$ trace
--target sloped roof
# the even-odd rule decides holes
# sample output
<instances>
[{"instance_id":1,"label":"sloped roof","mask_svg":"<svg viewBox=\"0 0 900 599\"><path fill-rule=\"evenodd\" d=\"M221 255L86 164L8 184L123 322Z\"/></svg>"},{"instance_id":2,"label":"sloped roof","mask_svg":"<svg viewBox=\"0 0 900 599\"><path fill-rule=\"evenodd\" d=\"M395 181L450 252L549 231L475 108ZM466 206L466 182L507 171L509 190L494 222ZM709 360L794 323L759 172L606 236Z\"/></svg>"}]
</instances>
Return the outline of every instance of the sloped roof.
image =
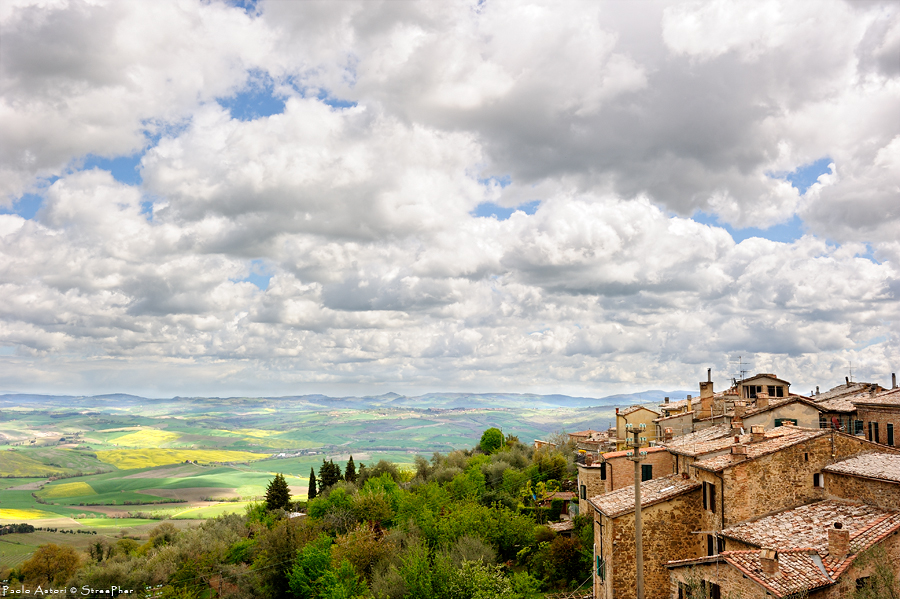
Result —
<instances>
[{"instance_id":1,"label":"sloped roof","mask_svg":"<svg viewBox=\"0 0 900 599\"><path fill-rule=\"evenodd\" d=\"M701 460L692 464L692 467L714 472L718 472L734 465L777 452L783 449L805 441L830 434L827 429L807 429L788 425L775 428L765 432L766 436L764 440L752 443L752 435L748 434L739 437L741 443L745 444L746 450L746 457L729 453ZM728 448L733 444L733 440L723 448Z\"/></svg>"},{"instance_id":2,"label":"sloped roof","mask_svg":"<svg viewBox=\"0 0 900 599\"><path fill-rule=\"evenodd\" d=\"M859 382L853 382L848 385L844 384L838 385L827 391L811 397L812 400L818 403L828 400L852 395L856 395L867 391L871 387L871 383Z\"/></svg>"},{"instance_id":3,"label":"sloped roof","mask_svg":"<svg viewBox=\"0 0 900 599\"><path fill-rule=\"evenodd\" d=\"M652 413L659 415L657 411L651 409L644 406L638 405L632 405L622 410L617 414L622 415L628 415L632 413L636 412L640 410L646 410Z\"/></svg>"},{"instance_id":4,"label":"sloped roof","mask_svg":"<svg viewBox=\"0 0 900 599\"><path fill-rule=\"evenodd\" d=\"M900 407L900 388L888 390L873 396L866 394L860 397L854 398L853 402L858 405L868 405L886 407Z\"/></svg>"},{"instance_id":5,"label":"sloped roof","mask_svg":"<svg viewBox=\"0 0 900 599\"><path fill-rule=\"evenodd\" d=\"M767 378L778 381L785 384L790 385L790 382L779 378L774 374L768 373L758 373L750 377L746 378L738 382L741 384L745 384L761 378Z\"/></svg>"},{"instance_id":6,"label":"sloped roof","mask_svg":"<svg viewBox=\"0 0 900 599\"><path fill-rule=\"evenodd\" d=\"M651 505L665 501L677 496L699 488L702 483L693 479L686 479L677 473L669 476L644 481L640 483L642 508ZM600 495L589 499L590 504L597 510L610 517L616 517L633 512L635 507L635 487L631 485L612 492Z\"/></svg>"},{"instance_id":7,"label":"sloped roof","mask_svg":"<svg viewBox=\"0 0 900 599\"><path fill-rule=\"evenodd\" d=\"M569 433L569 436L585 437L589 437L595 434L608 434L608 431L600 431L589 429L588 430L576 432Z\"/></svg>"},{"instance_id":8,"label":"sloped roof","mask_svg":"<svg viewBox=\"0 0 900 599\"><path fill-rule=\"evenodd\" d=\"M624 457L633 450L628 450L619 450L621 451L608 452L601 454L603 459L606 460L614 458ZM654 447L647 447L641 448L641 451L645 451L648 453L653 453L661 451L667 451L666 447L659 446Z\"/></svg>"},{"instance_id":9,"label":"sloped roof","mask_svg":"<svg viewBox=\"0 0 900 599\"><path fill-rule=\"evenodd\" d=\"M872 452L855 456L828 466L822 470L829 472L876 479L900 484L900 455L876 452Z\"/></svg>"},{"instance_id":10,"label":"sloped roof","mask_svg":"<svg viewBox=\"0 0 900 599\"><path fill-rule=\"evenodd\" d=\"M823 410L827 412L832 412L851 413L856 411L857 409L850 396L846 396L842 397L837 397L820 401L816 401L816 404Z\"/></svg>"},{"instance_id":11,"label":"sloped roof","mask_svg":"<svg viewBox=\"0 0 900 599\"><path fill-rule=\"evenodd\" d=\"M814 402L802 396L792 394L785 398L769 399L767 407L755 407L746 409L743 415L744 418L776 409L788 405L799 402L821 411L823 409Z\"/></svg>"},{"instance_id":12,"label":"sloped roof","mask_svg":"<svg viewBox=\"0 0 900 599\"><path fill-rule=\"evenodd\" d=\"M759 550L727 551L715 556L669 562L667 566L671 568L703 563L726 562L779 598L799 591L812 590L835 583L859 553L900 529L900 513L845 501L827 500L789 510L770 516L750 521L725 529L721 534L761 548L773 548L777 550L778 572L772 576L762 572ZM850 555L842 557L832 557L828 552L828 530L836 522L841 522L845 530L850 530Z\"/></svg>"},{"instance_id":13,"label":"sloped roof","mask_svg":"<svg viewBox=\"0 0 900 599\"><path fill-rule=\"evenodd\" d=\"M665 446L673 453L690 456L696 456L713 451L721 450L722 439L731 438L731 430L729 424L721 424L710 427L681 436L665 442Z\"/></svg>"}]
</instances>

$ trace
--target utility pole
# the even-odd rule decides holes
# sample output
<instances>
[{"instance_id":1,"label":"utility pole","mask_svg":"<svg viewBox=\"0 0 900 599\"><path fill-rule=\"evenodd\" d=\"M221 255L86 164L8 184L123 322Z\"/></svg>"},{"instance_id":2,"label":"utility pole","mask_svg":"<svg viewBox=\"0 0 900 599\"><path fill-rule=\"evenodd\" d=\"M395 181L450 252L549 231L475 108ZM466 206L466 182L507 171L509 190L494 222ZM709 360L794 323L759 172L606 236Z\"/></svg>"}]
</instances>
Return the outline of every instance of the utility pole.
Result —
<instances>
[{"instance_id":1,"label":"utility pole","mask_svg":"<svg viewBox=\"0 0 900 599\"><path fill-rule=\"evenodd\" d=\"M644 584L642 538L641 493L640 487L641 479L641 462L646 459L647 451L640 451L641 443L640 433L646 430L646 424L641 423L636 430L632 424L625 425L629 432L633 434L633 440L628 440L628 445L633 450L627 453L627 459L633 461L635 466L634 482L635 490L635 546L636 568L636 585L637 599L644 599Z\"/></svg>"}]
</instances>

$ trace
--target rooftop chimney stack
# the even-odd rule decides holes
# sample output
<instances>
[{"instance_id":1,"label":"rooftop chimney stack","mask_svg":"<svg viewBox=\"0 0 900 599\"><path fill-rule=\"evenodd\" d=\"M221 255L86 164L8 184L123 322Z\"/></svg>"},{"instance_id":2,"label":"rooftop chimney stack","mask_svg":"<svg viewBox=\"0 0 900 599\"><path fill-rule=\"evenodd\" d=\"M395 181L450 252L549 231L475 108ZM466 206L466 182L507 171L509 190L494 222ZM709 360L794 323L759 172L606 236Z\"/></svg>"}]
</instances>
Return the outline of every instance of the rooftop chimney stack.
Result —
<instances>
[{"instance_id":1,"label":"rooftop chimney stack","mask_svg":"<svg viewBox=\"0 0 900 599\"><path fill-rule=\"evenodd\" d=\"M693 411L692 402L692 395L688 394L686 400L686 411L689 412Z\"/></svg>"},{"instance_id":2,"label":"rooftop chimney stack","mask_svg":"<svg viewBox=\"0 0 900 599\"><path fill-rule=\"evenodd\" d=\"M712 416L713 396L714 395L713 388L713 384L710 380L706 382L699 382L700 390L701 408L699 418L708 418Z\"/></svg>"},{"instance_id":3,"label":"rooftop chimney stack","mask_svg":"<svg viewBox=\"0 0 900 599\"><path fill-rule=\"evenodd\" d=\"M664 430L664 440L667 441L671 441L673 438L673 428L667 426Z\"/></svg>"},{"instance_id":4,"label":"rooftop chimney stack","mask_svg":"<svg viewBox=\"0 0 900 599\"><path fill-rule=\"evenodd\" d=\"M896 373L892 373L892 389L896 389L897 387Z\"/></svg>"},{"instance_id":5,"label":"rooftop chimney stack","mask_svg":"<svg viewBox=\"0 0 900 599\"><path fill-rule=\"evenodd\" d=\"M619 412L619 408L617 408L619 407L615 408L615 412L618 416Z\"/></svg>"},{"instance_id":6,"label":"rooftop chimney stack","mask_svg":"<svg viewBox=\"0 0 900 599\"><path fill-rule=\"evenodd\" d=\"M873 397L877 394L878 385L876 384L872 384L870 388L870 396Z\"/></svg>"},{"instance_id":7,"label":"rooftop chimney stack","mask_svg":"<svg viewBox=\"0 0 900 599\"><path fill-rule=\"evenodd\" d=\"M845 382L847 387L851 386L850 385L849 377L847 376L845 376Z\"/></svg>"},{"instance_id":8,"label":"rooftop chimney stack","mask_svg":"<svg viewBox=\"0 0 900 599\"><path fill-rule=\"evenodd\" d=\"M709 383L713 382L711 380L711 368L708 368L707 372L708 376L707 381Z\"/></svg>"},{"instance_id":9,"label":"rooftop chimney stack","mask_svg":"<svg viewBox=\"0 0 900 599\"><path fill-rule=\"evenodd\" d=\"M664 403L667 404L670 402L670 398L669 397L665 397L664 399Z\"/></svg>"},{"instance_id":10,"label":"rooftop chimney stack","mask_svg":"<svg viewBox=\"0 0 900 599\"><path fill-rule=\"evenodd\" d=\"M763 441L765 437L765 429L763 425L752 425L751 428L752 442L754 443Z\"/></svg>"},{"instance_id":11,"label":"rooftop chimney stack","mask_svg":"<svg viewBox=\"0 0 900 599\"><path fill-rule=\"evenodd\" d=\"M779 569L777 559L777 551L774 549L769 549L765 548L760 550L760 559L762 572L767 576L773 577L779 575Z\"/></svg>"},{"instance_id":12,"label":"rooftop chimney stack","mask_svg":"<svg viewBox=\"0 0 900 599\"><path fill-rule=\"evenodd\" d=\"M820 393L819 390L819 386L816 386L815 396L816 395L817 397Z\"/></svg>"},{"instance_id":13,"label":"rooftop chimney stack","mask_svg":"<svg viewBox=\"0 0 900 599\"><path fill-rule=\"evenodd\" d=\"M764 392L758 392L757 395L756 404L756 408L767 408L769 404L769 397L768 393Z\"/></svg>"},{"instance_id":14,"label":"rooftop chimney stack","mask_svg":"<svg viewBox=\"0 0 900 599\"><path fill-rule=\"evenodd\" d=\"M828 528L828 551L831 558L836 561L840 560L848 555L849 551L849 530L843 529L843 525L839 522L835 522L832 528Z\"/></svg>"},{"instance_id":15,"label":"rooftop chimney stack","mask_svg":"<svg viewBox=\"0 0 900 599\"><path fill-rule=\"evenodd\" d=\"M735 441L731 448L731 454L735 459L742 460L747 458L747 448L744 444L740 442L740 436L735 436Z\"/></svg>"}]
</instances>

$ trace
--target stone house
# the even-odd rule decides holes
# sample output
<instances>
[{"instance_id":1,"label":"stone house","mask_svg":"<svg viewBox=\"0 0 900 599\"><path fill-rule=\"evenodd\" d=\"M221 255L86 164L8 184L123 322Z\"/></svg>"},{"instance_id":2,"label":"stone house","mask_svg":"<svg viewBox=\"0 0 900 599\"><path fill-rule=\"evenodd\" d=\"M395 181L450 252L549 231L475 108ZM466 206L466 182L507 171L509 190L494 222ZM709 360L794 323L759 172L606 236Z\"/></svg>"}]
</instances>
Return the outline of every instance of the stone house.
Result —
<instances>
[{"instance_id":1,"label":"stone house","mask_svg":"<svg viewBox=\"0 0 900 599\"><path fill-rule=\"evenodd\" d=\"M745 400L755 400L760 393L766 393L771 399L785 398L789 397L790 382L777 378L775 374L767 373L759 373L752 377L735 382L735 386L738 397Z\"/></svg>"},{"instance_id":2,"label":"stone house","mask_svg":"<svg viewBox=\"0 0 900 599\"><path fill-rule=\"evenodd\" d=\"M701 549L697 535L691 534L699 528L700 496L701 483L677 474L641 482L641 497L645 591L646 598L665 597L669 584L669 574L665 564L673 556L699 556ZM594 514L593 596L597 599L630 599L636 597L635 582L636 575L634 514L635 502L634 485L590 499Z\"/></svg>"},{"instance_id":3,"label":"stone house","mask_svg":"<svg viewBox=\"0 0 900 599\"><path fill-rule=\"evenodd\" d=\"M871 394L858 397L852 400L856 406L858 415L858 421L862 423L862 431L868 440L892 447L900 446L900 389L896 388L880 393L874 387Z\"/></svg>"},{"instance_id":4,"label":"stone house","mask_svg":"<svg viewBox=\"0 0 900 599\"><path fill-rule=\"evenodd\" d=\"M722 531L748 520L808 503L827 499L823 483L823 469L841 460L877 449L879 445L834 430L801 428L787 424L768 430L756 425L748 434L734 436L730 425L718 425L673 440L666 448L676 460L672 466L676 474L641 483L642 503L650 502L658 512L669 511L669 520L658 526L644 526L643 538L645 554L652 553L645 565L645 590L647 599L669 597L669 585L662 581L669 573L663 571L667 561L713 556L725 550ZM615 522L616 518L630 517L633 545L633 513L634 491L631 486L591 498L588 503L595 511L595 540L606 544L598 550L605 557L613 539L624 540L629 520ZM603 558L612 572L594 569L595 597L616 598L633 596L634 562ZM666 504L676 489L685 490L686 495L668 508ZM606 539L603 526L621 534ZM632 512L620 512L630 496ZM685 515L684 502L690 502L691 514ZM615 551L628 553L622 544ZM687 518L682 522L675 522L675 518Z\"/></svg>"},{"instance_id":5,"label":"stone house","mask_svg":"<svg viewBox=\"0 0 900 599\"><path fill-rule=\"evenodd\" d=\"M766 599L773 597L805 596L811 599L842 599L860 586L873 571L874 565L866 559L858 559L863 552L880 544L893 564L900 556L900 512L843 500L823 500L736 525L723 531L725 550L713 556L668 562L667 566L671 573L669 596L673 599L686 596L686 587L701 585L711 597L739 596L743 599Z\"/></svg>"},{"instance_id":6,"label":"stone house","mask_svg":"<svg viewBox=\"0 0 900 599\"><path fill-rule=\"evenodd\" d=\"M578 476L578 484L579 514L590 513L588 502L589 498L608 493L627 486L633 488L634 480L634 463L627 458L628 451L617 451L601 454L598 460L583 464L577 464ZM647 454L647 458L641 465L641 480L648 480L672 474L674 470L673 455L665 447L649 447L644 450Z\"/></svg>"},{"instance_id":7,"label":"stone house","mask_svg":"<svg viewBox=\"0 0 900 599\"><path fill-rule=\"evenodd\" d=\"M873 452L855 456L828 466L824 468L821 483L824 487L826 497L852 499L888 510L900 509L900 455Z\"/></svg>"}]
</instances>

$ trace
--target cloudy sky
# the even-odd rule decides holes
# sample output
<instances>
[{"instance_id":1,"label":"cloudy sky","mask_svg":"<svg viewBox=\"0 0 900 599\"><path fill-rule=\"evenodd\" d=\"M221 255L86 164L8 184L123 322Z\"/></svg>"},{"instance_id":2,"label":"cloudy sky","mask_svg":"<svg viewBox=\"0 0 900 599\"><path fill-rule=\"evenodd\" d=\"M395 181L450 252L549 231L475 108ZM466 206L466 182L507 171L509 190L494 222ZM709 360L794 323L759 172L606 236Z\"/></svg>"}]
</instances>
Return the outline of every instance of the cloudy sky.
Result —
<instances>
[{"instance_id":1,"label":"cloudy sky","mask_svg":"<svg viewBox=\"0 0 900 599\"><path fill-rule=\"evenodd\" d=\"M100 393L118 391L155 396L456 391L531 391L597 396L653 388L694 388L711 366L719 389L748 361L750 371L777 372L801 392L842 382L852 364L854 379L885 383L900 366L900 3L888 1L535 2L492 0L293 2L3 0L0 17L0 392Z\"/></svg>"}]
</instances>

